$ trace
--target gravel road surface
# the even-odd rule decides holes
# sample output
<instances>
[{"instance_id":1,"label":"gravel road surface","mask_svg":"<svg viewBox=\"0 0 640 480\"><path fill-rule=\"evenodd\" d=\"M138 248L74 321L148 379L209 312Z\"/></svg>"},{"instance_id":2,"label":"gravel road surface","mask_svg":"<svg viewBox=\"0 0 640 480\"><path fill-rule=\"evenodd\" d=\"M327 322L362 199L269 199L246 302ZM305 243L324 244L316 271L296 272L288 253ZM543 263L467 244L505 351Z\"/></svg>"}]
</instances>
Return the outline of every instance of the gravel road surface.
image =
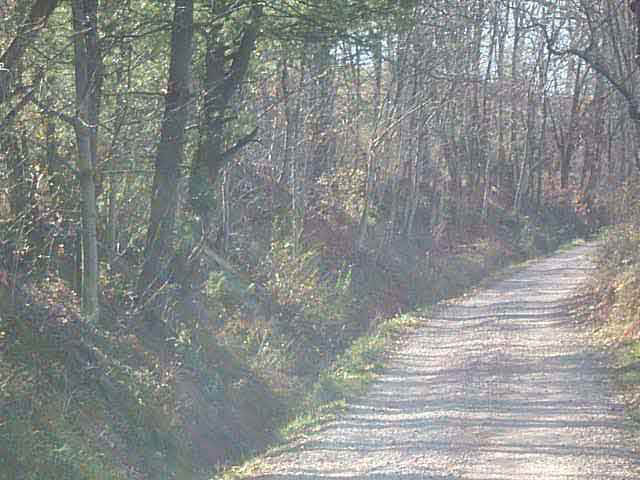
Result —
<instances>
[{"instance_id":1,"label":"gravel road surface","mask_svg":"<svg viewBox=\"0 0 640 480\"><path fill-rule=\"evenodd\" d=\"M592 267L589 256L596 246L583 245L532 264L512 276L435 312L392 358L390 366L364 397L351 402L346 412L304 442L269 458L252 478L263 480L299 480L328 479L353 480L414 479L489 480L640 479L640 460L624 418L623 407L612 388L606 356L589 347L586 337L567 314L568 307L575 298L577 288L588 276Z\"/></svg>"}]
</instances>

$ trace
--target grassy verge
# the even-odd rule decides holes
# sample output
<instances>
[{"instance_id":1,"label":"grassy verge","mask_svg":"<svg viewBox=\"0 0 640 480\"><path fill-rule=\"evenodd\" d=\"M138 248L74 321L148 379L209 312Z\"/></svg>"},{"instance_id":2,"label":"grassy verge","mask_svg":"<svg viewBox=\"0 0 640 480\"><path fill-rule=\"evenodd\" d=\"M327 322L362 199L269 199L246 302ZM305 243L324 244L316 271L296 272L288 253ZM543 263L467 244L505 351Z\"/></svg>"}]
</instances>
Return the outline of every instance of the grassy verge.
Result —
<instances>
[{"instance_id":1,"label":"grassy verge","mask_svg":"<svg viewBox=\"0 0 640 480\"><path fill-rule=\"evenodd\" d=\"M594 344L612 353L615 364L613 371L614 379L624 398L629 416L634 421L635 427L640 430L640 227L632 224L622 224L605 230L600 237L602 244L596 259L597 268L592 281L586 288L585 296L587 300L578 311L579 316L592 327Z\"/></svg>"},{"instance_id":2,"label":"grassy verge","mask_svg":"<svg viewBox=\"0 0 640 480\"><path fill-rule=\"evenodd\" d=\"M262 455L269 456L286 449L295 448L319 428L333 419L345 409L348 399L365 393L369 385L383 370L387 357L409 332L419 326L422 321L420 316L413 314L404 314L380 323L371 334L361 337L346 351L339 356L331 368L321 373L309 393L296 408L297 414L279 430L279 442ZM249 458L243 463L223 471L219 478L226 480L246 478L260 466L262 456Z\"/></svg>"}]
</instances>

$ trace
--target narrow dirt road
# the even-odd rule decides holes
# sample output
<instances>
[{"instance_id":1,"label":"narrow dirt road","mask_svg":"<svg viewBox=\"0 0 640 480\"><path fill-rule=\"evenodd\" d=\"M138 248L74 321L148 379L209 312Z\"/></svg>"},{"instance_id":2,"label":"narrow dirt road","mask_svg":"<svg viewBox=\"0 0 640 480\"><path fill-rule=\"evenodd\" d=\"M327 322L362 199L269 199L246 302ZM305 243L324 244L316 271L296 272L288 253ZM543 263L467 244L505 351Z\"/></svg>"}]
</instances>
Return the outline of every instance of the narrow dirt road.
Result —
<instances>
[{"instance_id":1,"label":"narrow dirt road","mask_svg":"<svg viewBox=\"0 0 640 480\"><path fill-rule=\"evenodd\" d=\"M615 398L608 378L606 357L591 350L583 335L566 313L577 286L586 279L592 266L589 257L595 246L584 245L535 263L511 277L454 304L441 308L394 357L389 368L365 397L353 402L343 415L302 444L267 460L255 479L309 480L313 479L370 480L454 479L475 480L640 479L640 460L632 445L631 434L626 431L622 406Z\"/></svg>"}]
</instances>

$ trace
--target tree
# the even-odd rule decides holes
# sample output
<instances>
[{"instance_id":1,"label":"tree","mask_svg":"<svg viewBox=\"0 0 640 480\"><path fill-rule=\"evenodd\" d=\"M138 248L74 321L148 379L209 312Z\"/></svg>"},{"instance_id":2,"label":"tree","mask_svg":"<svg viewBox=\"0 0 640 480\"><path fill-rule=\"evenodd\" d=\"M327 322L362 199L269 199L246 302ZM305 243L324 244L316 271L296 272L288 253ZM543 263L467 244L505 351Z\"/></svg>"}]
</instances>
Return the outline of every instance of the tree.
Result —
<instances>
[{"instance_id":1,"label":"tree","mask_svg":"<svg viewBox=\"0 0 640 480\"><path fill-rule=\"evenodd\" d=\"M226 45L223 36L224 22L216 19L224 18L225 6L212 4L209 11L210 25L206 30L205 72L203 86L203 97L204 101L198 149L190 173L190 199L192 207L202 223L202 231L208 234L211 228L211 212L213 204L212 190L220 175L221 170L232 157L256 136L256 129L238 139L233 146L225 147L225 134L228 130L229 116L232 98L239 90L245 79L258 34L262 9L259 3L251 2L248 13L240 28L240 39L237 45Z\"/></svg>"},{"instance_id":2,"label":"tree","mask_svg":"<svg viewBox=\"0 0 640 480\"><path fill-rule=\"evenodd\" d=\"M640 34L637 30L638 22L638 4L633 2L626 8L619 8L618 2L608 0L599 5L583 2L579 5L567 2L560 3L551 16L552 21L534 17L531 23L543 32L547 48L554 55L561 57L572 56L580 59L605 79L608 83L623 99L626 104L629 118L634 124L636 143L636 152L640 141L640 106L635 89L637 73L637 53L640 46ZM566 15L572 21L561 20L562 15ZM636 153L636 162L640 168L640 161Z\"/></svg>"},{"instance_id":3,"label":"tree","mask_svg":"<svg viewBox=\"0 0 640 480\"><path fill-rule=\"evenodd\" d=\"M101 59L97 41L98 24L97 20L98 0L75 0L72 4L72 20L74 32L76 108L73 126L75 131L78 154L77 162L81 193L82 211L82 248L83 264L82 287L83 310L89 321L96 323L99 318L99 296L98 292L99 266L97 239L97 224L98 218L94 178L97 161L97 150L101 75Z\"/></svg>"},{"instance_id":4,"label":"tree","mask_svg":"<svg viewBox=\"0 0 640 480\"><path fill-rule=\"evenodd\" d=\"M184 153L184 141L185 129L188 117L188 106L191 99L190 80L193 34L193 0L175 0L171 40L170 64L165 99L165 108L160 139L156 154L149 225L147 231L143 267L139 278L138 293L142 301L146 302L152 300L159 290L169 282L168 267L173 260L174 231L178 198L178 181L181 175L180 168ZM147 311L152 316L148 319L157 322L161 307L155 300Z\"/></svg>"},{"instance_id":5,"label":"tree","mask_svg":"<svg viewBox=\"0 0 640 480\"><path fill-rule=\"evenodd\" d=\"M12 90L12 77L17 66L23 55L38 33L45 25L48 19L51 14L59 4L59 0L36 0L32 5L27 19L21 24L17 34L0 58L0 104L6 101L13 96L16 92Z\"/></svg>"}]
</instances>

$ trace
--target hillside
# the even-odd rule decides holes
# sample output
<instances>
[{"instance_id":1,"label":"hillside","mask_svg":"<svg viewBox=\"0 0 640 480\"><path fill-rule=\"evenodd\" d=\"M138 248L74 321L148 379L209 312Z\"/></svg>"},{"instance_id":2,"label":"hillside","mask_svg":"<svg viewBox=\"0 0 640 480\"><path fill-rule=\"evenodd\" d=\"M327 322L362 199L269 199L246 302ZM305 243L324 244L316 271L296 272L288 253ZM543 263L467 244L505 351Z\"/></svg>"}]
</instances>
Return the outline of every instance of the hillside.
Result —
<instances>
[{"instance_id":1,"label":"hillside","mask_svg":"<svg viewBox=\"0 0 640 480\"><path fill-rule=\"evenodd\" d=\"M7 479L84 478L206 478L219 466L278 441L278 430L303 412L308 414L354 393L379 361L384 336L375 328L385 320L417 305L415 291L423 290L422 304L461 292L497 268L536 252L524 250L529 238L514 242L512 238L476 239L472 244L453 246L450 252L432 260L432 271L418 270L409 257L368 267L369 282L357 285L353 282L339 285L311 305L328 312L314 322L281 323L267 320L238 303L237 320L220 327L182 322L182 329L163 339L147 327L135 328L135 319L116 304L103 303L102 310L114 316L105 325L91 326L82 320L76 295L59 279L51 276L33 284L13 285L11 275L5 275L1 288L2 323L2 477ZM234 292L220 283L216 298L230 298ZM332 376L336 369L351 372L352 380ZM364 334L368 338L363 347L352 342ZM349 260L332 256L325 263ZM310 292L329 287L315 284ZM280 322L294 320L281 317Z\"/></svg>"}]
</instances>

